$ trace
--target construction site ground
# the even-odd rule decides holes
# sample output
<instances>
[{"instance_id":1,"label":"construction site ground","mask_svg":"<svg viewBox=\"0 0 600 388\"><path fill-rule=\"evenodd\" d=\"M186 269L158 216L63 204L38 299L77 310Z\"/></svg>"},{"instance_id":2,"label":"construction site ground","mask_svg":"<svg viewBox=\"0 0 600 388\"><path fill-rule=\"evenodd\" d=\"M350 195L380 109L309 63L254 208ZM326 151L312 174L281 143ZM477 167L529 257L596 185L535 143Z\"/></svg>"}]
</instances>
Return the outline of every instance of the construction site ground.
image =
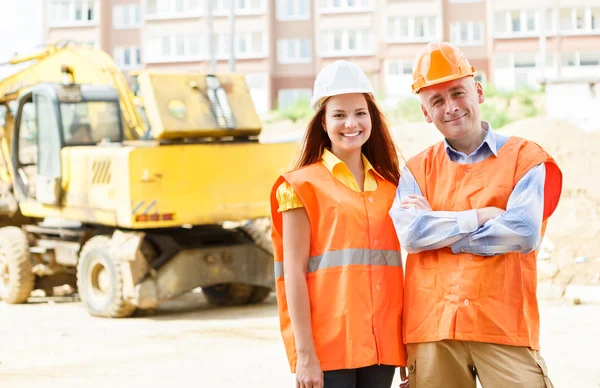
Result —
<instances>
[{"instance_id":1,"label":"construction site ground","mask_svg":"<svg viewBox=\"0 0 600 388\"><path fill-rule=\"evenodd\" d=\"M274 295L261 305L233 308L215 308L207 305L201 294L188 294L165 304L155 315L126 319L103 319L91 317L80 303L62 299L32 301L37 303L13 306L0 303L0 388L122 388L162 387L185 388L294 388L294 381L288 367L278 328L277 308ZM600 338L597 334L600 311L600 306L565 304L561 302L541 302L541 333L542 353L549 367L549 374L557 388L600 388ZM397 373L393 387L399 386Z\"/></svg>"},{"instance_id":2,"label":"construction site ground","mask_svg":"<svg viewBox=\"0 0 600 388\"><path fill-rule=\"evenodd\" d=\"M0 302L0 388L55 388L186 387L237 388L294 387L293 377L289 372L279 332L276 303L273 294L262 305L232 308L217 308L207 305L201 294L196 292L187 294L165 304L154 314L127 319L103 319L91 317L76 297L31 298L29 304L14 306ZM600 283L600 182L592 178L592 171L600 167L599 151L600 135L582 133L566 123L538 118L516 122L500 131L536 140L556 158L564 173L564 193L560 204L549 224L539 260L539 279L541 284L588 286L597 290ZM540 301L542 353L547 362L552 380L557 388L600 388L600 336L598 330L600 319L600 305L586 304L577 305L566 299ZM442 138L431 125L411 124L393 128L400 149L407 158ZM289 123L266 126L263 141L301 137L303 126ZM399 381L396 375L395 388Z\"/></svg>"}]
</instances>

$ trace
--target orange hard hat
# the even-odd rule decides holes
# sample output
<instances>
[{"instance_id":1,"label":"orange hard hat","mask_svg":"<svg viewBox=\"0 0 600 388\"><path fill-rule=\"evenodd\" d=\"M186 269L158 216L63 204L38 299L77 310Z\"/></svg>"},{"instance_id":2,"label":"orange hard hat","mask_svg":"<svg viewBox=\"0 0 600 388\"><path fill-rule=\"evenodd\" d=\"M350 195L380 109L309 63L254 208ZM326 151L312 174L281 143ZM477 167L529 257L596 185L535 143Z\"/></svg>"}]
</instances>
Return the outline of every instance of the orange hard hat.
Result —
<instances>
[{"instance_id":1,"label":"orange hard hat","mask_svg":"<svg viewBox=\"0 0 600 388\"><path fill-rule=\"evenodd\" d=\"M417 55L414 66L412 89L413 93L418 94L421 88L460 78L467 76L474 76L476 73L474 67L470 65L469 61L459 48L447 42L431 42Z\"/></svg>"}]
</instances>

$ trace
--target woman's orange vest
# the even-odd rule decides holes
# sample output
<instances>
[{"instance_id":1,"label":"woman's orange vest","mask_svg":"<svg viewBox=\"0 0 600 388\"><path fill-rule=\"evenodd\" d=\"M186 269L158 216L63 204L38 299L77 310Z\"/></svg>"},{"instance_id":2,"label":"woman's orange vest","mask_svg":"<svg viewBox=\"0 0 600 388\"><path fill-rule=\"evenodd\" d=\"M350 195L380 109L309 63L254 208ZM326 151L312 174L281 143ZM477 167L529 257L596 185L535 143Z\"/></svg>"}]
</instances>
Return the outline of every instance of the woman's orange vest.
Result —
<instances>
[{"instance_id":1,"label":"woman's orange vest","mask_svg":"<svg viewBox=\"0 0 600 388\"><path fill-rule=\"evenodd\" d=\"M292 374L296 371L297 355L286 299L282 233L294 233L282 230L282 216L277 210L276 190L283 181L288 181L305 207L311 225L310 248L307 277L314 342L322 370L353 369L377 364L394 365L405 365L405 349L402 337L403 270L399 244L392 221L388 214L395 195L395 186L376 175L378 186L376 191L358 192L354 191L338 181L322 163L315 163L308 166L285 174L275 183L271 197L273 228L272 234L275 256L276 290L282 335Z\"/></svg>"},{"instance_id":2,"label":"woman's orange vest","mask_svg":"<svg viewBox=\"0 0 600 388\"><path fill-rule=\"evenodd\" d=\"M539 350L539 318L536 294L536 253L514 253L485 257L467 253L453 254L449 246L441 249L408 255L405 286L404 335L406 343L418 343L448 339L485 342L528 347ZM408 161L408 167L416 179L423 194L428 200L433 210L458 211L488 207L506 208L509 197L518 181L534 166L545 162L546 171L543 225L556 208L562 188L562 174L554 161L538 144L512 136L495 156L475 164L459 164L449 160L443 142L432 147Z\"/></svg>"}]
</instances>

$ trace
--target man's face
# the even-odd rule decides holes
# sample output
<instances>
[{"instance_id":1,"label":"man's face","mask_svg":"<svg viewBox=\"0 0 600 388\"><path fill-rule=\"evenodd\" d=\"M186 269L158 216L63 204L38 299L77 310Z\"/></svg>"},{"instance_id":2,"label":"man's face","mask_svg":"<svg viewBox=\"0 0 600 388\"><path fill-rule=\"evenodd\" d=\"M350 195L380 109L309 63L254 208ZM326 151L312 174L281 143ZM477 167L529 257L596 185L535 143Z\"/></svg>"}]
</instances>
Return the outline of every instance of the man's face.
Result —
<instances>
[{"instance_id":1,"label":"man's face","mask_svg":"<svg viewBox=\"0 0 600 388\"><path fill-rule=\"evenodd\" d=\"M427 87L420 90L419 95L421 99L421 107L427 122L434 124L444 137L450 140L457 140L467 137L475 132L481 127L479 106L484 100L484 95L482 87L480 83L474 81L473 77L469 76Z\"/></svg>"},{"instance_id":2,"label":"man's face","mask_svg":"<svg viewBox=\"0 0 600 388\"><path fill-rule=\"evenodd\" d=\"M74 134L73 134L71 138L71 142L76 143L88 143L92 141L88 128L84 126L80 126Z\"/></svg>"}]
</instances>

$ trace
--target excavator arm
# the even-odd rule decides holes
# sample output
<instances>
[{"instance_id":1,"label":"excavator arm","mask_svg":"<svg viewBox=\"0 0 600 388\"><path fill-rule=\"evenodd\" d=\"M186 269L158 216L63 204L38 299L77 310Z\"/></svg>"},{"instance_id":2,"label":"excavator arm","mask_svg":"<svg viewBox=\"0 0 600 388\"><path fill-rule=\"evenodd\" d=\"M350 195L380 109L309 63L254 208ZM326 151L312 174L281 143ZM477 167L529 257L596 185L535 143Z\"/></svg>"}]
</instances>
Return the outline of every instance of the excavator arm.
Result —
<instances>
[{"instance_id":1,"label":"excavator arm","mask_svg":"<svg viewBox=\"0 0 600 388\"><path fill-rule=\"evenodd\" d=\"M89 46L76 44L71 42L61 42L47 46L39 51L13 57L9 63L13 65L28 63L25 67L0 82L0 102L6 103L15 100L23 89L42 83L48 83L112 85L118 92L120 96L120 103L125 125L125 134L127 138L133 140L142 137L146 129L134 103L135 97L128 85L127 81L110 56L102 50L95 49Z\"/></svg>"}]
</instances>

